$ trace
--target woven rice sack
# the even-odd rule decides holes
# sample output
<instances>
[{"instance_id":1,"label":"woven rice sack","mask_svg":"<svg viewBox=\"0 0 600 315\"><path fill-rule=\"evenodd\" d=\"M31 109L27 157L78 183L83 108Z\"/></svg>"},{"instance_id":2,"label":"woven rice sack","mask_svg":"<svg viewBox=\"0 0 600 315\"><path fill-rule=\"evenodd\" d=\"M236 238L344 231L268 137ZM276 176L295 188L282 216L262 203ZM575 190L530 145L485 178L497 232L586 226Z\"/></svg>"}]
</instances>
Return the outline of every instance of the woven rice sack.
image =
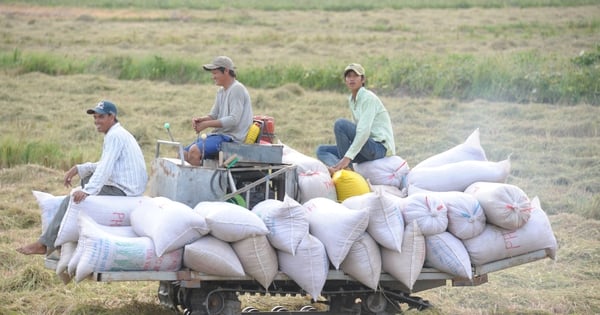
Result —
<instances>
[{"instance_id":1,"label":"woven rice sack","mask_svg":"<svg viewBox=\"0 0 600 315\"><path fill-rule=\"evenodd\" d=\"M118 196L90 195L78 204L72 201L72 196L64 216L55 243L56 247L70 241L76 243L79 239L79 230L78 217L80 213L86 214L98 224L109 226L130 226L130 213L144 200L150 199L150 197L141 196L137 197Z\"/></svg>"},{"instance_id":2,"label":"woven rice sack","mask_svg":"<svg viewBox=\"0 0 600 315\"><path fill-rule=\"evenodd\" d=\"M185 246L183 256L183 265L195 271L205 273L209 275L239 277L245 275L243 267L237 255L230 244L210 235L205 235L194 242Z\"/></svg>"},{"instance_id":3,"label":"woven rice sack","mask_svg":"<svg viewBox=\"0 0 600 315\"><path fill-rule=\"evenodd\" d=\"M258 282L267 290L271 284L278 272L278 263L276 251L269 242L265 235L251 237L235 242L231 244L243 267L244 271Z\"/></svg>"},{"instance_id":4,"label":"woven rice sack","mask_svg":"<svg viewBox=\"0 0 600 315\"><path fill-rule=\"evenodd\" d=\"M469 255L465 246L461 241L449 232L444 232L436 235L425 236L426 248L426 252L425 265L456 276L469 279L472 279L471 262Z\"/></svg>"},{"instance_id":5,"label":"woven rice sack","mask_svg":"<svg viewBox=\"0 0 600 315\"><path fill-rule=\"evenodd\" d=\"M316 172L328 174L328 168L324 163L317 159L304 154L284 144L282 154L282 163L295 165L298 173L312 172Z\"/></svg>"},{"instance_id":6,"label":"woven rice sack","mask_svg":"<svg viewBox=\"0 0 600 315\"><path fill-rule=\"evenodd\" d=\"M74 277L76 273L76 269L79 262L85 246L84 245L85 239L81 239L76 243L76 247L68 263L67 270L68 275L72 277Z\"/></svg>"},{"instance_id":7,"label":"woven rice sack","mask_svg":"<svg viewBox=\"0 0 600 315\"><path fill-rule=\"evenodd\" d=\"M56 274L62 281L65 284L69 283L73 277L68 273L68 266L69 262L73 256L77 246L77 242L67 242L61 246L60 251L60 257L56 269Z\"/></svg>"},{"instance_id":8,"label":"woven rice sack","mask_svg":"<svg viewBox=\"0 0 600 315\"><path fill-rule=\"evenodd\" d=\"M320 295L326 281L329 270L329 263L326 251L323 243L313 236L308 234L299 245L295 256L283 251L277 251L280 270L297 283L296 284L310 295L312 300L315 302Z\"/></svg>"},{"instance_id":9,"label":"woven rice sack","mask_svg":"<svg viewBox=\"0 0 600 315\"><path fill-rule=\"evenodd\" d=\"M324 197L333 200L337 200L336 190L326 165L318 159L308 156L286 145L283 146L282 162L286 164L293 164L296 168L298 195L294 198L300 203L304 203L311 199L319 197Z\"/></svg>"},{"instance_id":10,"label":"woven rice sack","mask_svg":"<svg viewBox=\"0 0 600 315\"><path fill-rule=\"evenodd\" d=\"M84 248L84 241L80 238L80 242L73 242L76 246L70 258L69 257L67 268L64 272L68 274L70 277L74 277L77 265L79 261ZM131 226L106 226L98 224L96 227L102 230L110 235L126 237L139 237L135 232ZM63 258L63 254L62 249L64 245L71 243L72 242L67 242L61 246L61 259Z\"/></svg>"},{"instance_id":11,"label":"woven rice sack","mask_svg":"<svg viewBox=\"0 0 600 315\"><path fill-rule=\"evenodd\" d=\"M269 231L267 237L272 246L277 249L288 252L294 255L299 244L309 232L309 225L306 208L302 205L285 194L283 201L272 199L268 199L260 202L253 207L251 211L262 219Z\"/></svg>"},{"instance_id":12,"label":"woven rice sack","mask_svg":"<svg viewBox=\"0 0 600 315\"><path fill-rule=\"evenodd\" d=\"M450 163L439 166L415 168L411 170L407 177L409 194L411 194L411 186L413 186L430 191L463 191L470 185L479 181L504 183L510 173L511 161L507 159L499 162L483 161L477 161L473 160Z\"/></svg>"},{"instance_id":13,"label":"woven rice sack","mask_svg":"<svg viewBox=\"0 0 600 315\"><path fill-rule=\"evenodd\" d=\"M456 162L472 160L481 161L487 161L485 152L480 143L480 133L478 128L465 140L465 142L458 145L445 151L432 156L418 163L413 169L424 167L434 167Z\"/></svg>"},{"instance_id":14,"label":"woven rice sack","mask_svg":"<svg viewBox=\"0 0 600 315\"><path fill-rule=\"evenodd\" d=\"M59 207L63 200L67 197L66 195L56 196L45 192L37 191L33 190L32 192L40 208L41 220L42 229L42 233L45 231L55 215Z\"/></svg>"},{"instance_id":15,"label":"woven rice sack","mask_svg":"<svg viewBox=\"0 0 600 315\"><path fill-rule=\"evenodd\" d=\"M182 248L186 245L193 242L209 232L208 226L204 218L187 205L164 197L157 197L140 202L142 203L130 213L130 218L131 224L136 233L140 236L146 236L153 240L157 256L161 256L165 253Z\"/></svg>"},{"instance_id":16,"label":"woven rice sack","mask_svg":"<svg viewBox=\"0 0 600 315\"><path fill-rule=\"evenodd\" d=\"M386 185L370 185L372 191L374 192L378 192L384 194L388 194L403 198L407 196L407 189L405 188L401 189L397 187Z\"/></svg>"},{"instance_id":17,"label":"woven rice sack","mask_svg":"<svg viewBox=\"0 0 600 315\"><path fill-rule=\"evenodd\" d=\"M422 270L424 263L426 254L425 243L425 239L418 226L417 222L413 221L412 223L407 225L404 231L401 253L397 251L381 248L382 262L382 270L388 273L403 284L411 291Z\"/></svg>"},{"instance_id":18,"label":"woven rice sack","mask_svg":"<svg viewBox=\"0 0 600 315\"><path fill-rule=\"evenodd\" d=\"M353 165L354 170L368 180L371 185L388 185L400 188L405 187L406 177L410 169L407 162L402 158L398 156L391 156L361 163L357 163Z\"/></svg>"},{"instance_id":19,"label":"woven rice sack","mask_svg":"<svg viewBox=\"0 0 600 315\"><path fill-rule=\"evenodd\" d=\"M509 230L498 227L489 223L480 235L464 241L465 246L471 258L472 264L479 265L494 261L527 253L535 250L546 249L548 256L552 259L556 259L557 242L548 218L545 212L541 207L540 202L538 197L534 197L531 202L533 210L527 223L518 229L514 230Z\"/></svg>"},{"instance_id":20,"label":"woven rice sack","mask_svg":"<svg viewBox=\"0 0 600 315\"><path fill-rule=\"evenodd\" d=\"M404 220L402 210L403 199L395 196L379 192L372 192L358 196L354 196L347 199L341 204L351 209L361 209L369 211L369 222L367 227L367 231L372 238L380 245L389 249L399 251L401 250L402 239L404 231Z\"/></svg>"},{"instance_id":21,"label":"woven rice sack","mask_svg":"<svg viewBox=\"0 0 600 315\"><path fill-rule=\"evenodd\" d=\"M447 208L448 224L448 231L461 240L472 238L482 233L486 224L486 216L478 200L472 195L462 192L433 192L432 194L441 199Z\"/></svg>"},{"instance_id":22,"label":"woven rice sack","mask_svg":"<svg viewBox=\"0 0 600 315\"><path fill-rule=\"evenodd\" d=\"M363 176L356 172L344 169L342 169L334 173L332 177L333 182L335 186L338 201L341 202L350 197L364 194L370 192L370 188L368 183Z\"/></svg>"},{"instance_id":23,"label":"woven rice sack","mask_svg":"<svg viewBox=\"0 0 600 315\"><path fill-rule=\"evenodd\" d=\"M531 201L525 192L518 187L514 185L502 183L476 182L465 189L465 193L472 195L479 201L485 213L488 222L505 229L517 229L524 225L529 219L532 209Z\"/></svg>"},{"instance_id":24,"label":"woven rice sack","mask_svg":"<svg viewBox=\"0 0 600 315\"><path fill-rule=\"evenodd\" d=\"M269 231L262 219L254 213L243 207L229 202L209 201L199 202L194 208L194 211L198 213L204 217L210 230L210 234L226 242L235 242L252 236L267 235Z\"/></svg>"},{"instance_id":25,"label":"woven rice sack","mask_svg":"<svg viewBox=\"0 0 600 315\"><path fill-rule=\"evenodd\" d=\"M308 212L309 226L310 234L319 239L325 247L328 256L335 269L339 269L339 265L344 260L352 245L367 229L369 217L369 212L366 210L360 210L350 209L341 204L326 198L315 198L304 204Z\"/></svg>"},{"instance_id":26,"label":"woven rice sack","mask_svg":"<svg viewBox=\"0 0 600 315\"><path fill-rule=\"evenodd\" d=\"M448 224L447 208L441 199L431 192L429 193L418 193L410 195L403 199L402 212L406 226L414 221L418 223L420 231L425 236L438 234L447 230Z\"/></svg>"},{"instance_id":27,"label":"woven rice sack","mask_svg":"<svg viewBox=\"0 0 600 315\"><path fill-rule=\"evenodd\" d=\"M324 197L336 201L338 199L336 187L328 171L316 171L309 170L297 173L298 177L298 200L301 204L315 198Z\"/></svg>"},{"instance_id":28,"label":"woven rice sack","mask_svg":"<svg viewBox=\"0 0 600 315\"><path fill-rule=\"evenodd\" d=\"M366 231L358 240L353 243L348 254L340 266L340 269L355 279L373 290L377 290L382 268L381 254L379 246L371 236Z\"/></svg>"},{"instance_id":29,"label":"woven rice sack","mask_svg":"<svg viewBox=\"0 0 600 315\"><path fill-rule=\"evenodd\" d=\"M80 282L94 272L113 271L176 271L180 269L182 264L183 249L176 250L165 254L161 257L156 256L153 241L147 237L125 237L112 235L104 231L88 216L79 214L80 235L82 247L82 252L75 273L75 281Z\"/></svg>"}]
</instances>

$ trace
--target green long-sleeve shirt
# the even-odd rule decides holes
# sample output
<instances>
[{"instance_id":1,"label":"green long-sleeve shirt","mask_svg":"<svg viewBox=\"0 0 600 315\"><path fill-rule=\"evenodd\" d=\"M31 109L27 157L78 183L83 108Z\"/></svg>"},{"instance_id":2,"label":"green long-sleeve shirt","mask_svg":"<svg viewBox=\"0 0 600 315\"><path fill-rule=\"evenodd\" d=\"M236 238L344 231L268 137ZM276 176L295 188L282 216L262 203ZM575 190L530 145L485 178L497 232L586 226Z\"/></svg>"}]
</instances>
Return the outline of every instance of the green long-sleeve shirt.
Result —
<instances>
[{"instance_id":1,"label":"green long-sleeve shirt","mask_svg":"<svg viewBox=\"0 0 600 315\"><path fill-rule=\"evenodd\" d=\"M386 156L395 155L395 144L391 120L388 112L379 98L371 91L361 86L357 93L355 101L352 100L352 95L349 96L348 101L353 119L357 126L355 139L344 156L353 160L367 141L369 137L378 142L380 142L387 148Z\"/></svg>"}]
</instances>

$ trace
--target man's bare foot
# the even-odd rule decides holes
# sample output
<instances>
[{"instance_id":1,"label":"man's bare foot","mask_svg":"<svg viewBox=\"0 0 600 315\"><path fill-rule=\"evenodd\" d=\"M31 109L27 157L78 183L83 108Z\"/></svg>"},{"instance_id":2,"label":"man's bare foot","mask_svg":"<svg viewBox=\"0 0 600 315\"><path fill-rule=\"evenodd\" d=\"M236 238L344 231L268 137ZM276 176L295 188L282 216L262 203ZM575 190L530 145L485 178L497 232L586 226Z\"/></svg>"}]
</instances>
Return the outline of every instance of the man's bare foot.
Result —
<instances>
[{"instance_id":1,"label":"man's bare foot","mask_svg":"<svg viewBox=\"0 0 600 315\"><path fill-rule=\"evenodd\" d=\"M19 253L27 255L42 255L46 254L47 248L46 246L38 242L36 242L16 249Z\"/></svg>"}]
</instances>

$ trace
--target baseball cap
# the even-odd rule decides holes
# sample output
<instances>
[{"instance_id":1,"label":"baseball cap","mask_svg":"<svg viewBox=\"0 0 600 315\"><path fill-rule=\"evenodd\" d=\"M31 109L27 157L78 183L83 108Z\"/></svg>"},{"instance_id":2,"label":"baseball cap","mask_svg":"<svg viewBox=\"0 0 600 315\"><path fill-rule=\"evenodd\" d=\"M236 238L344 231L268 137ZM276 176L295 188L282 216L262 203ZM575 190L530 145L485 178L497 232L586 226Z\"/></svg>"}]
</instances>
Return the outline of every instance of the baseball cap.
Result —
<instances>
[{"instance_id":1,"label":"baseball cap","mask_svg":"<svg viewBox=\"0 0 600 315\"><path fill-rule=\"evenodd\" d=\"M117 114L117 110L116 105L109 101L103 100L98 103L95 108L87 110L87 114L95 114L93 113L102 114L113 114L115 117Z\"/></svg>"},{"instance_id":2,"label":"baseball cap","mask_svg":"<svg viewBox=\"0 0 600 315\"><path fill-rule=\"evenodd\" d=\"M362 76L366 75L365 74L365 71L363 67L360 64L356 63L351 63L346 67L344 71L344 75L346 75L348 71L354 71L357 75Z\"/></svg>"},{"instance_id":3,"label":"baseball cap","mask_svg":"<svg viewBox=\"0 0 600 315\"><path fill-rule=\"evenodd\" d=\"M217 69L223 67L221 68L226 68L232 70L235 68L233 61L228 57L226 56L217 56L219 57L215 57L211 63L203 65L203 68L208 71Z\"/></svg>"}]
</instances>

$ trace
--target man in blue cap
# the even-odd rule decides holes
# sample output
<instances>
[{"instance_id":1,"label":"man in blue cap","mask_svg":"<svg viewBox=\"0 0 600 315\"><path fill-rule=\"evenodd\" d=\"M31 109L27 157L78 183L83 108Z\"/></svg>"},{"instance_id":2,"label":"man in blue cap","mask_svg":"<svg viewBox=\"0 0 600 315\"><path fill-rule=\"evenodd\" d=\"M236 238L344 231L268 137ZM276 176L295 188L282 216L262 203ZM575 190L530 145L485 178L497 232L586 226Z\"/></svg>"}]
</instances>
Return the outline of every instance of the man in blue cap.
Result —
<instances>
[{"instance_id":1,"label":"man in blue cap","mask_svg":"<svg viewBox=\"0 0 600 315\"><path fill-rule=\"evenodd\" d=\"M105 134L101 159L97 162L89 162L73 166L64 176L64 183L65 187L71 187L73 178L77 175L81 178L81 189L76 190L64 199L48 227L37 241L17 249L20 253L28 255L35 254L50 254L55 248L55 243L61 223L69 204L70 198L76 203L81 203L88 195L139 196L144 193L147 182L146 166L142 151L134 137L126 129L122 127L117 118L117 108L111 101L101 101L93 108L87 110L87 114L93 115L94 121L97 131Z\"/></svg>"}]
</instances>

